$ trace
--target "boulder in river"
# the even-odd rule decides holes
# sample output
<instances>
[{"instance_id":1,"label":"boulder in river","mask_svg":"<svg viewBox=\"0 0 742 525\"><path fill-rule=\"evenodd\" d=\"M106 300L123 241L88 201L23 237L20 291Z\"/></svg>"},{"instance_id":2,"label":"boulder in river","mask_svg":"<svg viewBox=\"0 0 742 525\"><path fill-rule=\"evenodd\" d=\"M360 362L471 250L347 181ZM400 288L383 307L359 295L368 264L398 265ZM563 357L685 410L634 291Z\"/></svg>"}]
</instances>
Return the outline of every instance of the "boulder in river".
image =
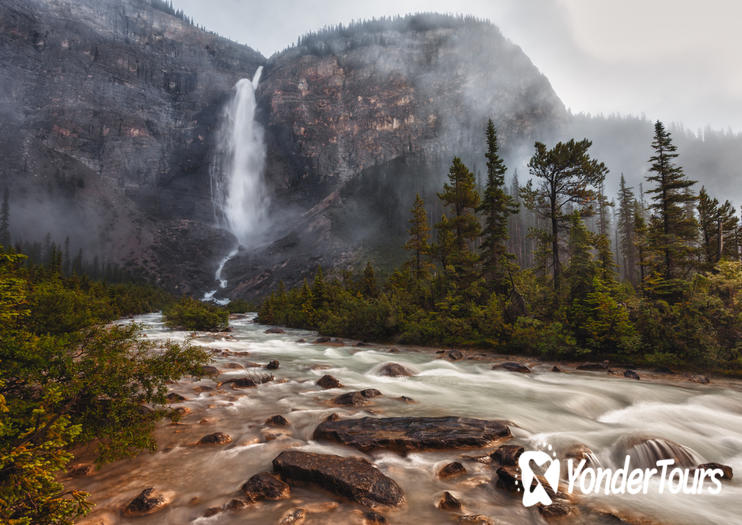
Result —
<instances>
[{"instance_id":1,"label":"boulder in river","mask_svg":"<svg viewBox=\"0 0 742 525\"><path fill-rule=\"evenodd\" d=\"M281 427L289 426L290 424L288 420L284 416L280 415L275 415L265 420L265 424L270 426Z\"/></svg>"},{"instance_id":2,"label":"boulder in river","mask_svg":"<svg viewBox=\"0 0 742 525\"><path fill-rule=\"evenodd\" d=\"M363 513L363 525L387 525L388 521L385 516L379 513L372 510L370 510Z\"/></svg>"},{"instance_id":3,"label":"boulder in river","mask_svg":"<svg viewBox=\"0 0 742 525\"><path fill-rule=\"evenodd\" d=\"M449 360L456 361L463 359L463 354L461 351L457 350L450 350L445 353L445 357L449 359Z\"/></svg>"},{"instance_id":4,"label":"boulder in river","mask_svg":"<svg viewBox=\"0 0 742 525\"><path fill-rule=\"evenodd\" d=\"M640 380L640 378L639 374L635 371L631 369L628 369L624 371L624 377L636 380Z\"/></svg>"},{"instance_id":5,"label":"boulder in river","mask_svg":"<svg viewBox=\"0 0 742 525\"><path fill-rule=\"evenodd\" d=\"M201 375L206 376L215 376L219 375L219 371L215 366L207 365L203 365L200 367L200 371Z\"/></svg>"},{"instance_id":6,"label":"boulder in river","mask_svg":"<svg viewBox=\"0 0 742 525\"><path fill-rule=\"evenodd\" d=\"M520 363L511 361L510 362L506 362L494 365L491 369L502 369L508 371L520 373L531 373L531 370L526 366Z\"/></svg>"},{"instance_id":7,"label":"boulder in river","mask_svg":"<svg viewBox=\"0 0 742 525\"><path fill-rule=\"evenodd\" d=\"M577 370L586 371L603 371L608 369L607 363L584 363L577 366Z\"/></svg>"},{"instance_id":8,"label":"boulder in river","mask_svg":"<svg viewBox=\"0 0 742 525\"><path fill-rule=\"evenodd\" d=\"M552 372L559 373L563 371L558 367L558 366L554 365L551 370Z\"/></svg>"},{"instance_id":9,"label":"boulder in river","mask_svg":"<svg viewBox=\"0 0 742 525\"><path fill-rule=\"evenodd\" d=\"M439 470L437 475L441 479L448 479L460 476L467 472L464 466L459 462L451 462L446 465Z\"/></svg>"},{"instance_id":10,"label":"boulder in river","mask_svg":"<svg viewBox=\"0 0 742 525\"><path fill-rule=\"evenodd\" d=\"M361 391L354 391L345 393L333 398L332 403L339 405L356 407L365 405L369 399L376 397L381 396L381 392L375 389L366 389Z\"/></svg>"},{"instance_id":11,"label":"boulder in river","mask_svg":"<svg viewBox=\"0 0 742 525\"><path fill-rule=\"evenodd\" d=\"M441 497L437 505L439 509L447 511L453 511L457 512L461 510L462 506L461 501L452 494L446 490Z\"/></svg>"},{"instance_id":12,"label":"boulder in river","mask_svg":"<svg viewBox=\"0 0 742 525\"><path fill-rule=\"evenodd\" d=\"M280 365L279 361L277 360L272 360L266 365L266 369L273 370L278 369Z\"/></svg>"},{"instance_id":13,"label":"boulder in river","mask_svg":"<svg viewBox=\"0 0 742 525\"><path fill-rule=\"evenodd\" d=\"M367 452L378 449L386 449L401 452L426 450L476 448L486 446L497 440L511 437L510 429L501 422L497 421L455 417L399 417L383 418L366 417L357 419L342 419L335 421L325 421L315 428L314 439L334 441Z\"/></svg>"},{"instance_id":14,"label":"boulder in river","mask_svg":"<svg viewBox=\"0 0 742 525\"><path fill-rule=\"evenodd\" d=\"M524 451L524 447L516 445L502 445L491 454L492 459L496 461L501 465L513 466L517 465L518 459Z\"/></svg>"},{"instance_id":15,"label":"boulder in river","mask_svg":"<svg viewBox=\"0 0 742 525\"><path fill-rule=\"evenodd\" d=\"M283 452L273 460L274 471L290 482L311 483L365 506L374 507L378 505L397 506L405 500L403 491L395 481L387 476L366 460L362 458L313 453L294 450L288 450Z\"/></svg>"},{"instance_id":16,"label":"boulder in river","mask_svg":"<svg viewBox=\"0 0 742 525\"><path fill-rule=\"evenodd\" d=\"M692 375L689 379L690 383L691 382L702 384L706 384L710 383L710 382L709 378L703 375Z\"/></svg>"},{"instance_id":17,"label":"boulder in river","mask_svg":"<svg viewBox=\"0 0 742 525\"><path fill-rule=\"evenodd\" d=\"M413 371L397 363L391 362L383 365L378 369L377 374L381 376L394 377L408 377L416 375Z\"/></svg>"},{"instance_id":18,"label":"boulder in river","mask_svg":"<svg viewBox=\"0 0 742 525\"><path fill-rule=\"evenodd\" d=\"M485 515L478 514L476 515L463 515L458 517L457 524L460 525L494 525L492 521Z\"/></svg>"},{"instance_id":19,"label":"boulder in river","mask_svg":"<svg viewBox=\"0 0 742 525\"><path fill-rule=\"evenodd\" d=\"M266 335L267 334L285 334L285 330L281 328L276 327L272 327L265 330Z\"/></svg>"},{"instance_id":20,"label":"boulder in river","mask_svg":"<svg viewBox=\"0 0 742 525\"><path fill-rule=\"evenodd\" d=\"M199 440L198 445L221 445L228 444L232 442L231 436L225 433L221 432L216 432L204 436Z\"/></svg>"},{"instance_id":21,"label":"boulder in river","mask_svg":"<svg viewBox=\"0 0 742 525\"><path fill-rule=\"evenodd\" d=\"M241 486L241 490L246 497L250 502L254 502L266 500L275 501L288 498L290 494L290 486L282 480L268 472L263 472L253 476Z\"/></svg>"},{"instance_id":22,"label":"boulder in river","mask_svg":"<svg viewBox=\"0 0 742 525\"><path fill-rule=\"evenodd\" d=\"M126 506L123 511L124 516L131 517L143 516L155 513L168 506L173 500L174 493L167 491L163 492L151 487L145 489Z\"/></svg>"},{"instance_id":23,"label":"boulder in river","mask_svg":"<svg viewBox=\"0 0 742 525\"><path fill-rule=\"evenodd\" d=\"M713 463L702 464L697 466L696 469L702 469L707 470L720 469L723 473L720 479L727 480L733 480L733 471L732 467L725 465L717 463Z\"/></svg>"},{"instance_id":24,"label":"boulder in river","mask_svg":"<svg viewBox=\"0 0 742 525\"><path fill-rule=\"evenodd\" d=\"M268 374L252 374L250 375L238 378L230 378L216 385L220 387L224 385L231 384L233 388L251 388L273 380L275 376Z\"/></svg>"},{"instance_id":25,"label":"boulder in river","mask_svg":"<svg viewBox=\"0 0 742 525\"><path fill-rule=\"evenodd\" d=\"M307 513L305 509L301 508L297 508L295 509L290 509L284 514L279 522L279 525L299 525L303 524L307 517Z\"/></svg>"},{"instance_id":26,"label":"boulder in river","mask_svg":"<svg viewBox=\"0 0 742 525\"><path fill-rule=\"evenodd\" d=\"M341 382L337 379L331 375L327 374L321 377L316 383L319 386L324 389L339 388L343 386Z\"/></svg>"},{"instance_id":27,"label":"boulder in river","mask_svg":"<svg viewBox=\"0 0 742 525\"><path fill-rule=\"evenodd\" d=\"M177 393L173 392L167 394L166 398L168 403L177 403L181 402L186 401L185 397Z\"/></svg>"},{"instance_id":28,"label":"boulder in river","mask_svg":"<svg viewBox=\"0 0 742 525\"><path fill-rule=\"evenodd\" d=\"M618 442L614 452L614 458L617 462L622 461L626 455L630 455L632 466L640 468L655 468L657 460L674 459L676 468L693 467L699 463L699 456L690 448L670 440L661 438L650 438L639 436L628 436L623 438Z\"/></svg>"}]
</instances>

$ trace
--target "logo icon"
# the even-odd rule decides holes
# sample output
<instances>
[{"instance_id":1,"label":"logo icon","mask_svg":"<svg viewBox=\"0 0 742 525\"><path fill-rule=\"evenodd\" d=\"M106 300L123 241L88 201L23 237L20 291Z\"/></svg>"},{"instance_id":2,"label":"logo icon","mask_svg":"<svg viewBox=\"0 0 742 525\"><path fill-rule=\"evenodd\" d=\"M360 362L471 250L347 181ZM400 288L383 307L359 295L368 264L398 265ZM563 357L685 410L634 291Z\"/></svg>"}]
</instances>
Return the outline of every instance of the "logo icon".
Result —
<instances>
[{"instance_id":1,"label":"logo icon","mask_svg":"<svg viewBox=\"0 0 742 525\"><path fill-rule=\"evenodd\" d=\"M518 465L521 471L521 480L523 487L523 506L529 507L539 503L549 506L552 501L541 481L534 472L531 466L532 461L536 466L541 467L548 465L542 479L546 481L553 492L557 492L560 473L560 464L559 460L553 458L543 451L533 450L522 453L518 460Z\"/></svg>"}]
</instances>

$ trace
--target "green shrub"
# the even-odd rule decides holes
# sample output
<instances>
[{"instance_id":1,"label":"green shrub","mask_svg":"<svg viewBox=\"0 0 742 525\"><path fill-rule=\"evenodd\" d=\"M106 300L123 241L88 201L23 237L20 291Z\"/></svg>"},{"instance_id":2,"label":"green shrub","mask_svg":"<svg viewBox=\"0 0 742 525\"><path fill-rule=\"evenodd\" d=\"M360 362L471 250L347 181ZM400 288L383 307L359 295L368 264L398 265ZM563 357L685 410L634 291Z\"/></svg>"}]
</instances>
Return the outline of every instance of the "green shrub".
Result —
<instances>
[{"instance_id":1,"label":"green shrub","mask_svg":"<svg viewBox=\"0 0 742 525\"><path fill-rule=\"evenodd\" d=\"M190 297L185 297L165 309L164 314L165 320L168 327L187 330L208 331L222 331L228 327L228 322L229 312L225 309L215 305L196 300Z\"/></svg>"}]
</instances>

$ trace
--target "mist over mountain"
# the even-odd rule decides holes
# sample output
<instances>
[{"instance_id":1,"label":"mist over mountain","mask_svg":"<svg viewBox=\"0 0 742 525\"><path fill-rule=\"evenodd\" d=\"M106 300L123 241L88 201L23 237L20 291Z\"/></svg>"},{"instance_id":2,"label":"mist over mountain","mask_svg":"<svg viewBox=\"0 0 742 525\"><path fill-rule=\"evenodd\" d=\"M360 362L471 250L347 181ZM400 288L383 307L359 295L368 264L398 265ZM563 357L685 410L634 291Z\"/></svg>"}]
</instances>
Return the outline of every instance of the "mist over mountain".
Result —
<instances>
[{"instance_id":1,"label":"mist over mountain","mask_svg":"<svg viewBox=\"0 0 742 525\"><path fill-rule=\"evenodd\" d=\"M272 226L261 243L243 248L225 267L231 297L251 297L265 293L281 279L292 285L312 273L318 264L331 268L347 268L383 254L392 258L406 227L407 213L417 191L430 200L432 214L440 213L432 202L454 154L481 175L484 165L484 127L488 118L495 120L506 161L523 176L534 142L587 137L594 141L593 153L611 169L606 189L612 192L621 173L637 187L648 170L652 124L640 118L570 115L547 80L520 49L490 23L471 18L424 14L326 29L300 38L298 44L267 59L252 49L202 30L155 0L6 0L0 7L0 149L3 156L3 178L11 192L11 230L15 241L38 242L48 233L60 244L69 235L73 249L122 265L173 290L195 293L209 290L217 264L236 243L234 236L219 225L212 195L212 170L223 110L237 81L264 67L256 93L256 119L265 131L265 184L270 195ZM689 176L723 199L742 200L742 192L729 186L742 160L742 136L705 130L701 136L676 128L680 159Z\"/></svg>"}]
</instances>

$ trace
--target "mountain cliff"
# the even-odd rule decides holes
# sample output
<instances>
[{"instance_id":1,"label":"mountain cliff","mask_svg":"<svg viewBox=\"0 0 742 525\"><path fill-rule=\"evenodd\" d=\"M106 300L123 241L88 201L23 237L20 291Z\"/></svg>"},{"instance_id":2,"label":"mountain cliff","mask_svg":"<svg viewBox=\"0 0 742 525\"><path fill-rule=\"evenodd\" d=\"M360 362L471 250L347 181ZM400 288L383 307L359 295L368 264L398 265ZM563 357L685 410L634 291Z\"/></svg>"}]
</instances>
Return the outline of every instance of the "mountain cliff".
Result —
<instances>
[{"instance_id":1,"label":"mountain cliff","mask_svg":"<svg viewBox=\"0 0 742 525\"><path fill-rule=\"evenodd\" d=\"M265 67L258 91L258 119L265 129L267 148L266 179L271 192L276 226L267 244L243 250L226 268L233 297L262 294L280 279L293 282L314 271L317 264L335 267L352 265L385 249L404 231L407 210L416 190L431 196L445 174L451 155L459 154L477 170L483 167L481 130L489 116L496 120L506 156L515 156L536 139L549 137L569 116L549 84L520 49L486 21L429 14L363 23L307 35L295 46L268 59L253 50L200 29L149 0L7 0L0 5L0 115L0 149L4 159L3 173L10 186L14 237L37 241L47 232L60 243L69 234L73 246L126 266L178 291L201 292L213 284L214 267L235 242L230 233L215 227L209 172L221 111L236 81Z\"/></svg>"}]
</instances>

